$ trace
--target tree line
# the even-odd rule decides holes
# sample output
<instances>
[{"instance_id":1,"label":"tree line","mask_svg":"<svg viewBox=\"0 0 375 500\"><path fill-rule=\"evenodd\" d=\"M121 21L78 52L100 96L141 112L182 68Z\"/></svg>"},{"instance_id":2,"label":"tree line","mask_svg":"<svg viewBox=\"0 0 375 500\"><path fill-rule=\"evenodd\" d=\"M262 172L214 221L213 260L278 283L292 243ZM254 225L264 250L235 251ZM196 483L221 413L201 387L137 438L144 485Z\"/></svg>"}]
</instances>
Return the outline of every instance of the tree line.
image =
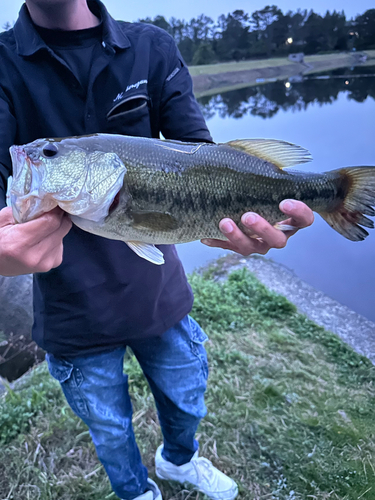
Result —
<instances>
[{"instance_id":1,"label":"tree line","mask_svg":"<svg viewBox=\"0 0 375 500\"><path fill-rule=\"evenodd\" d=\"M139 21L155 25L165 30L174 37L182 55L187 64L197 65L275 56L283 56L297 52L308 54L315 54L320 52L375 49L375 9L370 9L352 19L347 19L344 11L327 12L323 17L312 10L299 9L295 12L289 11L285 14L276 5L268 6L249 14L240 9L226 15L221 15L216 22L204 14L187 22L173 17L168 22L165 17L159 15L152 19L148 17ZM3 29L12 28L9 22L4 25Z\"/></svg>"},{"instance_id":2,"label":"tree line","mask_svg":"<svg viewBox=\"0 0 375 500\"><path fill-rule=\"evenodd\" d=\"M347 19L344 11L327 12L323 17L312 10L299 9L295 12L289 11L285 14L276 6L272 5L249 14L240 9L226 15L221 15L216 22L204 14L187 22L173 17L168 21L160 15L152 19L148 17L139 21L153 24L165 30L174 37L182 55L187 64L197 65L245 59L287 55L291 53L302 52L306 54L315 54L320 52L375 49L375 9L370 9L352 19Z\"/></svg>"}]
</instances>

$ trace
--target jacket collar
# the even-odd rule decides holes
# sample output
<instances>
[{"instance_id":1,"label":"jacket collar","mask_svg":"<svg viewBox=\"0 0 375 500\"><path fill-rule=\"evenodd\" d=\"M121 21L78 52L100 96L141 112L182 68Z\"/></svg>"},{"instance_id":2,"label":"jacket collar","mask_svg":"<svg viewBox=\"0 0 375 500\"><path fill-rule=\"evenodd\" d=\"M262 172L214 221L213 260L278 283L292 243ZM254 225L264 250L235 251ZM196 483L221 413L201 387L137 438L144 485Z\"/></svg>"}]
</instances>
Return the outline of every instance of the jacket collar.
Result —
<instances>
[{"instance_id":1,"label":"jacket collar","mask_svg":"<svg viewBox=\"0 0 375 500\"><path fill-rule=\"evenodd\" d=\"M25 4L23 4L19 13L19 16L14 26L14 34L17 46L17 53L21 56L30 56L42 49L49 49L35 28L30 16L29 12ZM113 19L109 14L103 3L98 0L88 0L89 8L103 21L103 41L108 47L123 49L130 47L130 42L128 38L122 30L118 22Z\"/></svg>"}]
</instances>

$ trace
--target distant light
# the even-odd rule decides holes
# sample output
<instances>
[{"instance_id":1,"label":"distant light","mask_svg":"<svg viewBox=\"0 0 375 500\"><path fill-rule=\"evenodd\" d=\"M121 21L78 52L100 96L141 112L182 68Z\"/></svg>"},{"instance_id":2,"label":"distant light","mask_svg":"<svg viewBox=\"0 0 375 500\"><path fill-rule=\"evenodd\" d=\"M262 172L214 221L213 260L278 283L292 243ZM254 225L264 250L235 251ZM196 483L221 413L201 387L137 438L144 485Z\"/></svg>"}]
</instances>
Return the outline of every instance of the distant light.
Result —
<instances>
[{"instance_id":1,"label":"distant light","mask_svg":"<svg viewBox=\"0 0 375 500\"><path fill-rule=\"evenodd\" d=\"M345 85L349 85L350 84L349 80L346 80L345 83Z\"/></svg>"},{"instance_id":2,"label":"distant light","mask_svg":"<svg viewBox=\"0 0 375 500\"><path fill-rule=\"evenodd\" d=\"M288 90L291 86L291 83L290 82L286 82L285 85L285 86Z\"/></svg>"},{"instance_id":3,"label":"distant light","mask_svg":"<svg viewBox=\"0 0 375 500\"><path fill-rule=\"evenodd\" d=\"M293 38L291 37L289 37L286 41L287 44L292 44L293 42Z\"/></svg>"}]
</instances>

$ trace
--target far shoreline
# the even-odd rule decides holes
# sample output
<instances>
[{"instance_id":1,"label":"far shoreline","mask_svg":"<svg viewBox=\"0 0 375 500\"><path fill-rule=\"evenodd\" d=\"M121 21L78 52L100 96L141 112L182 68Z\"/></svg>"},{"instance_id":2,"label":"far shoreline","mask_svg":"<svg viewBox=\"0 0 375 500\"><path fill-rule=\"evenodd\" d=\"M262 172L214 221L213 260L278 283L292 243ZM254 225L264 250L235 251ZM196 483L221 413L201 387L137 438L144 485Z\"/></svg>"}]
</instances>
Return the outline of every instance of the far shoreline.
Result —
<instances>
[{"instance_id":1,"label":"far shoreline","mask_svg":"<svg viewBox=\"0 0 375 500\"><path fill-rule=\"evenodd\" d=\"M301 75L312 74L347 67L362 65L375 65L375 50L360 52L354 52L336 53L306 56L303 63L292 62L286 57L214 64L188 67L193 79L195 97L198 98L241 88L263 84L279 80L284 80ZM363 55L367 55L367 62L361 64L360 60Z\"/></svg>"}]
</instances>

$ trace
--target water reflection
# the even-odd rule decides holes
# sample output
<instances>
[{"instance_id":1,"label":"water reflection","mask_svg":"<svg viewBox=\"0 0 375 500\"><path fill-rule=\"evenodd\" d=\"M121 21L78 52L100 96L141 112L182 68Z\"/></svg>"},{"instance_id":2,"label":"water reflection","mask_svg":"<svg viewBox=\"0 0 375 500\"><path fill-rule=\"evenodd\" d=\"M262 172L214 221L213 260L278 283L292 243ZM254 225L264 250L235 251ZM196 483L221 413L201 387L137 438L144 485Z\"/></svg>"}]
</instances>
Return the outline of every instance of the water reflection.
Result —
<instances>
[{"instance_id":1,"label":"water reflection","mask_svg":"<svg viewBox=\"0 0 375 500\"><path fill-rule=\"evenodd\" d=\"M320 75L305 76L297 81L293 78L288 82L279 81L262 85L234 90L227 93L204 97L199 99L204 115L207 120L217 115L221 118L231 117L229 118L239 119L249 114L264 118L270 118L276 115L280 110L295 112L305 110L312 104L326 105L334 103L342 92L347 94L347 99L362 103L369 97L375 100L375 66L366 66L349 69L341 69Z\"/></svg>"},{"instance_id":2,"label":"water reflection","mask_svg":"<svg viewBox=\"0 0 375 500\"><path fill-rule=\"evenodd\" d=\"M312 75L300 82L292 82L288 92L283 82L264 85L203 99L205 113L211 113L212 117L207 123L215 142L226 142L237 138L264 137L285 140L305 147L312 152L314 160L305 167L308 171L321 172L354 165L375 165L375 143L373 139L373 125L375 113L375 76L364 76L375 74L375 68L361 67L354 70L348 69L337 70L328 75ZM300 278L328 295L375 322L374 298L375 294L375 230L364 242L356 243L347 240L335 232L317 215L314 224L291 239L284 250L271 250L267 256L293 270ZM226 252L207 247L197 242L177 246L186 271L190 272ZM268 121L263 118L273 116Z\"/></svg>"}]
</instances>

